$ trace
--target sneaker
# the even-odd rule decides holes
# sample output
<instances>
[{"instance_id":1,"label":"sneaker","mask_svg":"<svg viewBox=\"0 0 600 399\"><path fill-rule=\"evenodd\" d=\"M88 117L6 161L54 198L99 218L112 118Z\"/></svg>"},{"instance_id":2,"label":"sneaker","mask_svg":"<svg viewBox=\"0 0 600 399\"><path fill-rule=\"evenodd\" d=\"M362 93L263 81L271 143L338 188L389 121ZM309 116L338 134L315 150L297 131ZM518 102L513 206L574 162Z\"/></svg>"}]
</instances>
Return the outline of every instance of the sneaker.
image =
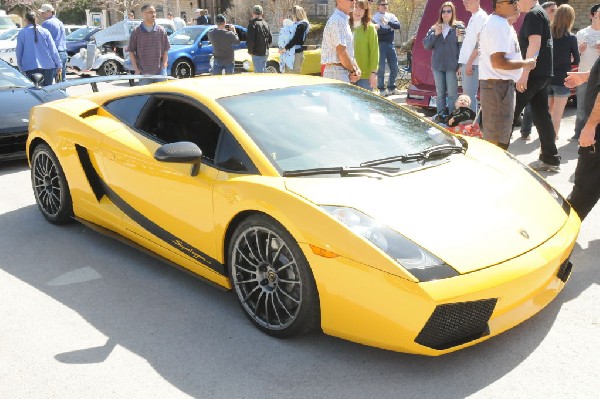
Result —
<instances>
[{"instance_id":1,"label":"sneaker","mask_svg":"<svg viewBox=\"0 0 600 399\"><path fill-rule=\"evenodd\" d=\"M557 172L561 171L560 170L560 165L551 165L544 162L538 159L539 160L534 161L529 164L529 167L536 171Z\"/></svg>"},{"instance_id":2,"label":"sneaker","mask_svg":"<svg viewBox=\"0 0 600 399\"><path fill-rule=\"evenodd\" d=\"M527 142L531 141L531 137L530 133L525 132L521 131L521 139Z\"/></svg>"},{"instance_id":3,"label":"sneaker","mask_svg":"<svg viewBox=\"0 0 600 399\"><path fill-rule=\"evenodd\" d=\"M575 135L568 139L571 141L578 141L579 139L579 135L575 134Z\"/></svg>"},{"instance_id":4,"label":"sneaker","mask_svg":"<svg viewBox=\"0 0 600 399\"><path fill-rule=\"evenodd\" d=\"M402 93L399 90L395 89L388 91L388 95L399 95Z\"/></svg>"},{"instance_id":5,"label":"sneaker","mask_svg":"<svg viewBox=\"0 0 600 399\"><path fill-rule=\"evenodd\" d=\"M379 94L384 97L386 97L388 95L388 91L385 89L381 90L379 90Z\"/></svg>"}]
</instances>

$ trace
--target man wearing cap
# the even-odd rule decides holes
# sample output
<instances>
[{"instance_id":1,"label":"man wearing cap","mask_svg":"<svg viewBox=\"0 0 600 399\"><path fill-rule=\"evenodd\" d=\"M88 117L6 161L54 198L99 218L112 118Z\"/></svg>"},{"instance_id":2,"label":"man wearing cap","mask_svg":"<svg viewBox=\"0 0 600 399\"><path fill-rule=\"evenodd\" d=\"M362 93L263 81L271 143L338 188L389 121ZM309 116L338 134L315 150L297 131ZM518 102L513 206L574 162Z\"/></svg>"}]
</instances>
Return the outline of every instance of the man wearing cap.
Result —
<instances>
[{"instance_id":1,"label":"man wearing cap","mask_svg":"<svg viewBox=\"0 0 600 399\"><path fill-rule=\"evenodd\" d=\"M354 51L353 38L349 23L349 16L350 12L354 11L354 1L342 0L337 0L336 8L328 20L323 32L321 60L321 64L325 66L323 73L323 77L354 83L358 81L361 76L361 72L357 65L354 55Z\"/></svg>"},{"instance_id":2,"label":"man wearing cap","mask_svg":"<svg viewBox=\"0 0 600 399\"><path fill-rule=\"evenodd\" d=\"M221 75L224 70L226 74L233 74L234 70L234 51L233 46L240 43L234 25L227 25L225 16L219 13L216 18L217 29L213 29L208 33L208 37L213 47L213 65L211 73L213 75Z\"/></svg>"},{"instance_id":3,"label":"man wearing cap","mask_svg":"<svg viewBox=\"0 0 600 399\"><path fill-rule=\"evenodd\" d=\"M130 54L130 59L136 75L144 74L147 75L162 75L167 76L166 68L168 65L168 52L170 45L165 29L161 26L155 23L156 15L155 6L146 4L142 6L143 22L132 31L127 50ZM153 81L150 79L140 79L139 85L149 84Z\"/></svg>"},{"instance_id":4,"label":"man wearing cap","mask_svg":"<svg viewBox=\"0 0 600 399\"><path fill-rule=\"evenodd\" d=\"M50 33L56 45L62 65L61 74L57 76L57 70L55 70L53 78L58 82L60 81L64 81L66 77L66 63L68 58L66 50L66 39L64 25L55 15L55 11L52 5L48 4L43 4L38 11L44 20L42 27L46 28Z\"/></svg>"},{"instance_id":5,"label":"man wearing cap","mask_svg":"<svg viewBox=\"0 0 600 399\"><path fill-rule=\"evenodd\" d=\"M247 28L247 44L248 52L252 57L254 72L259 73L265 72L269 48L272 42L272 36L270 32L269 26L266 21L262 18L263 14L263 8L259 5L255 5L252 10L252 17Z\"/></svg>"}]
</instances>

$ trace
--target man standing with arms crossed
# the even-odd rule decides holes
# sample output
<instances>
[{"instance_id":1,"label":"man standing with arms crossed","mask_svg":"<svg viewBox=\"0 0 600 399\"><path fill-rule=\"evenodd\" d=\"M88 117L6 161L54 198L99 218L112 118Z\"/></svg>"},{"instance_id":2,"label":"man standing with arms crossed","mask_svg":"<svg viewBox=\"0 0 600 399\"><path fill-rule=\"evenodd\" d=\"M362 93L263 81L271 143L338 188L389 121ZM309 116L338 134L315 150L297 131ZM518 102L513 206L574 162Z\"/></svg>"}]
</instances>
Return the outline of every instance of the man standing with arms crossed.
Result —
<instances>
[{"instance_id":1,"label":"man standing with arms crossed","mask_svg":"<svg viewBox=\"0 0 600 399\"><path fill-rule=\"evenodd\" d=\"M479 67L481 107L485 125L484 134L484 139L506 150L510 141L515 103L515 87L514 82L520 78L523 69L534 69L537 62L532 58L523 61L516 33L507 19L518 15L517 0L493 0L494 13L490 15L480 34L480 54Z\"/></svg>"},{"instance_id":2,"label":"man standing with arms crossed","mask_svg":"<svg viewBox=\"0 0 600 399\"><path fill-rule=\"evenodd\" d=\"M472 14L467 26L465 36L460 50L458 62L461 66L463 93L468 95L471 100L471 109L476 112L478 108L477 95L479 84L479 68L478 70L479 58L478 45L479 35L489 15L480 7L480 0L462 0L466 10Z\"/></svg>"},{"instance_id":3,"label":"man standing with arms crossed","mask_svg":"<svg viewBox=\"0 0 600 399\"><path fill-rule=\"evenodd\" d=\"M160 75L167 76L166 68L168 65L168 51L170 46L165 29L161 26L155 23L156 15L156 11L154 5L144 4L141 9L143 16L143 22L133 30L131 34L127 51L130 51L130 59L136 75ZM152 79L140 79L139 85L143 85L151 83Z\"/></svg>"},{"instance_id":4,"label":"man standing with arms crossed","mask_svg":"<svg viewBox=\"0 0 600 399\"><path fill-rule=\"evenodd\" d=\"M272 42L272 37L268 23L263 18L263 8L259 5L255 5L252 10L252 17L247 28L247 42L248 53L252 56L252 60L254 68L254 72L259 73L264 73L266 68L266 64L268 56L269 48Z\"/></svg>"},{"instance_id":5,"label":"man standing with arms crossed","mask_svg":"<svg viewBox=\"0 0 600 399\"><path fill-rule=\"evenodd\" d=\"M66 41L64 25L55 15L55 11L52 5L48 4L43 4L38 11L44 20L42 27L46 28L50 33L54 41L57 48L60 60L61 60L62 66L60 75L57 74L58 70L55 70L53 78L58 82L60 81L64 81L66 77L66 63L68 58L66 50Z\"/></svg>"},{"instance_id":6,"label":"man standing with arms crossed","mask_svg":"<svg viewBox=\"0 0 600 399\"><path fill-rule=\"evenodd\" d=\"M354 0L336 0L336 8L328 20L324 29L323 34L321 60L321 64L325 65L323 77L354 83L360 79L361 72L356 63L354 56L354 51L353 38L349 23L349 13L354 10Z\"/></svg>"},{"instance_id":7,"label":"man standing with arms crossed","mask_svg":"<svg viewBox=\"0 0 600 399\"><path fill-rule=\"evenodd\" d=\"M399 94L396 88L396 80L398 73L398 61L394 43L394 31L400 29L400 23L394 14L388 12L389 0L377 0L377 8L378 12L372 17L372 22L376 24L379 47L379 66L377 74L378 88L381 95L395 95ZM385 85L385 67L386 59L390 71L386 92Z\"/></svg>"},{"instance_id":8,"label":"man standing with arms crossed","mask_svg":"<svg viewBox=\"0 0 600 399\"><path fill-rule=\"evenodd\" d=\"M519 33L519 42L523 58L536 58L537 66L534 70L523 70L522 75L516 83L517 96L514 117L515 122L527 104L531 103L532 117L540 139L541 149L540 158L529 165L534 170L541 171L558 172L560 168L560 159L556 145L556 136L549 111L547 86L553 74L553 44L550 32L550 23L546 13L536 0L518 0L520 12L527 12Z\"/></svg>"}]
</instances>

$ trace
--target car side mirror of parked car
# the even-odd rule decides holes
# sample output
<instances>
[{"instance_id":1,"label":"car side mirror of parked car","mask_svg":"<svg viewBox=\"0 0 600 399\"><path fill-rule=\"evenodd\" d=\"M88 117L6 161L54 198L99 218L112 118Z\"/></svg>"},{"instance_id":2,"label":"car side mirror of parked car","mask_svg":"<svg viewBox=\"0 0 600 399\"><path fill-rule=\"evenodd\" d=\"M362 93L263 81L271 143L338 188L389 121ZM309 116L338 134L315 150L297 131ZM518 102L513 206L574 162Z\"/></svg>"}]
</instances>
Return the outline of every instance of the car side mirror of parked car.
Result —
<instances>
[{"instance_id":1,"label":"car side mirror of parked car","mask_svg":"<svg viewBox=\"0 0 600 399\"><path fill-rule=\"evenodd\" d=\"M41 87L41 83L43 82L44 78L42 74L40 73L36 73L31 76L36 87L39 88Z\"/></svg>"},{"instance_id":2,"label":"car side mirror of parked car","mask_svg":"<svg viewBox=\"0 0 600 399\"><path fill-rule=\"evenodd\" d=\"M154 157L157 161L175 163L192 163L191 176L197 176L199 172L201 163L202 151L195 143L184 141L181 142L169 143L162 146L157 149L154 155Z\"/></svg>"}]
</instances>

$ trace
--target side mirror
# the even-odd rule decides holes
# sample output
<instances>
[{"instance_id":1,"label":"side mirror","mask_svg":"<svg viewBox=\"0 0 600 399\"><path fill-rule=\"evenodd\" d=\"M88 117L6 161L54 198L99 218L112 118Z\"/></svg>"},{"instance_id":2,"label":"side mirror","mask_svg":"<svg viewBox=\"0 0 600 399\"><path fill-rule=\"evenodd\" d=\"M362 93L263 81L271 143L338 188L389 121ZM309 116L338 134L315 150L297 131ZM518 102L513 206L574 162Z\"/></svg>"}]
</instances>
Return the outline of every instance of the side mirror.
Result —
<instances>
[{"instance_id":1,"label":"side mirror","mask_svg":"<svg viewBox=\"0 0 600 399\"><path fill-rule=\"evenodd\" d=\"M36 73L32 75L32 78L34 83L37 88L41 87L41 85L44 80L44 76L40 73Z\"/></svg>"},{"instance_id":2,"label":"side mirror","mask_svg":"<svg viewBox=\"0 0 600 399\"><path fill-rule=\"evenodd\" d=\"M201 149L194 143L183 141L182 142L170 143L163 145L156 150L154 157L157 161L173 163L192 163L191 176L197 176L199 172L201 163L202 153Z\"/></svg>"}]
</instances>

